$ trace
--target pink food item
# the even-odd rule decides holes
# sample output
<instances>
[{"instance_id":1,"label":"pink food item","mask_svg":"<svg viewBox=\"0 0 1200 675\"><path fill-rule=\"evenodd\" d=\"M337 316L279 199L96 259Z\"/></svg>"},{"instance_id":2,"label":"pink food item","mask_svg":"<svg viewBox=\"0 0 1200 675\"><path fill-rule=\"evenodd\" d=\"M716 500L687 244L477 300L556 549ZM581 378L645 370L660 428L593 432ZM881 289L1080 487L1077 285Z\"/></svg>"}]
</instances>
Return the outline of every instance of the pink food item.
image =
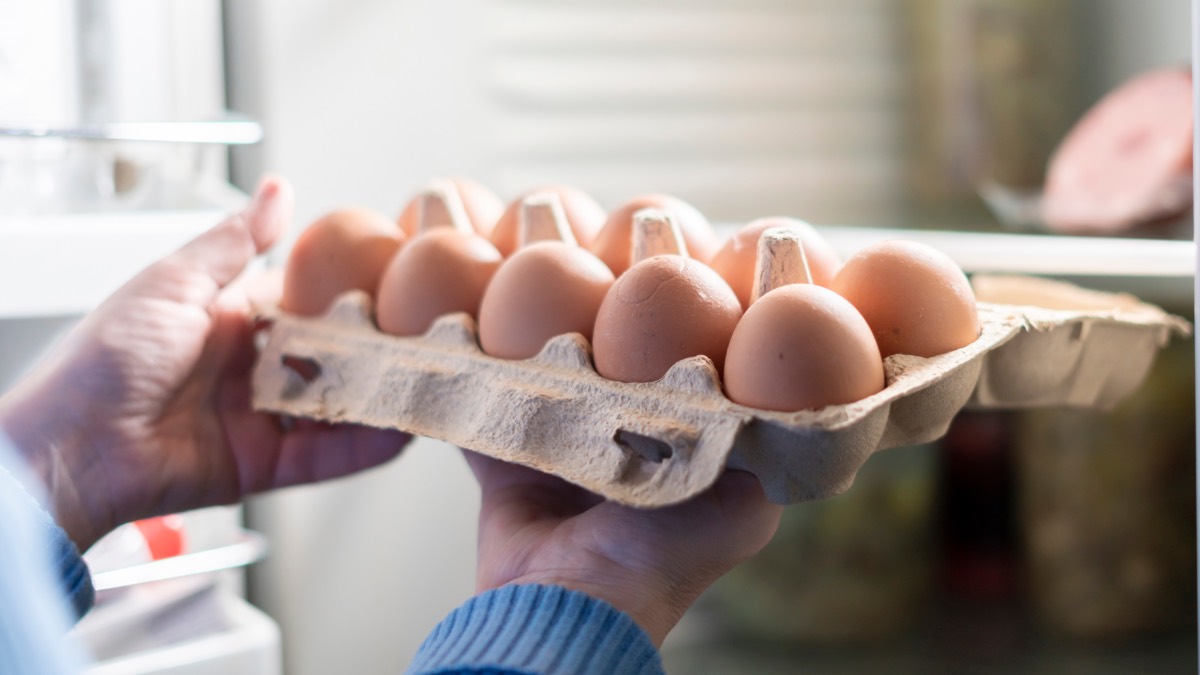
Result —
<instances>
[{"instance_id":1,"label":"pink food item","mask_svg":"<svg viewBox=\"0 0 1200 675\"><path fill-rule=\"evenodd\" d=\"M1043 218L1050 228L1067 233L1114 233L1138 224L1159 220L1180 214L1191 205L1192 140L1193 128L1191 74L1187 70L1171 69L1147 72L1132 79L1103 98L1073 128L1050 159L1042 208Z\"/></svg>"}]
</instances>

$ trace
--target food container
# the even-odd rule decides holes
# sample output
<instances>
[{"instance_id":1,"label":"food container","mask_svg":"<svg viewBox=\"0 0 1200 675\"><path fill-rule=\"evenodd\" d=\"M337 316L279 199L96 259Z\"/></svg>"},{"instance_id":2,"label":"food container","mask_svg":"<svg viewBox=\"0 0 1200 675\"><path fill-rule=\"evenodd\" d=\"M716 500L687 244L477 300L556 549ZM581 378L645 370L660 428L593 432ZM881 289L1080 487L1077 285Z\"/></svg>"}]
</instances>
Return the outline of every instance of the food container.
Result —
<instances>
[{"instance_id":1,"label":"food container","mask_svg":"<svg viewBox=\"0 0 1200 675\"><path fill-rule=\"evenodd\" d=\"M854 489L833 498L784 510L777 533L762 551L721 578L705 598L717 611L722 626L734 634L794 643L877 643L910 629L927 604L936 561L934 545L937 495L937 447L932 444L888 450L870 457L856 477Z\"/></svg>"},{"instance_id":2,"label":"food container","mask_svg":"<svg viewBox=\"0 0 1200 675\"><path fill-rule=\"evenodd\" d=\"M1086 639L1123 640L1183 628L1195 621L1196 568L1195 531L1195 435L1194 358L1192 341L1180 341L1163 351L1144 386L1108 413L1091 410L1032 410L1021 413L1015 426L1021 527L1033 608L1042 625L1052 633Z\"/></svg>"},{"instance_id":3,"label":"food container","mask_svg":"<svg viewBox=\"0 0 1200 675\"><path fill-rule=\"evenodd\" d=\"M957 411L970 401L979 406L1050 405L1107 406L1140 383L1157 349L1174 333L1188 333L1189 324L1130 297L1084 292L1071 286L1021 278L976 279L983 334L969 346L931 359L896 354L885 361L886 389L858 402L793 413L764 412L735 404L724 397L715 368L706 356L681 360L658 382L633 384L603 380L591 366L589 344L576 333L553 338L535 359L508 362L481 353L473 320L464 315L445 316L421 337L394 337L380 333L372 323L369 297L359 292L346 293L324 317L303 318L265 309L268 336L254 374L254 405L260 410L333 422L349 422L424 435L556 475L622 504L650 508L681 502L709 487L727 466L754 472L771 500L783 504L828 497L845 491L866 459L879 449L927 442L942 436ZM1032 363L1058 363L1069 358L1076 366L1048 373ZM995 297L1010 304L990 304Z\"/></svg>"}]
</instances>

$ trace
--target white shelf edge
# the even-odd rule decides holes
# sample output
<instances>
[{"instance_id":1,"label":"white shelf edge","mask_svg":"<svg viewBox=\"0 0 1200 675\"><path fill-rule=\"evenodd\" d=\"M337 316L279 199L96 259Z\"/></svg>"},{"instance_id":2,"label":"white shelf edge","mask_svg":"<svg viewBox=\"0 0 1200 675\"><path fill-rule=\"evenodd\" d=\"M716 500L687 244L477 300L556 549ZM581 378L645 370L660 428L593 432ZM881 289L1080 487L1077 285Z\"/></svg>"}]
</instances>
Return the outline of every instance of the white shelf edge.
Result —
<instances>
[{"instance_id":1,"label":"white shelf edge","mask_svg":"<svg viewBox=\"0 0 1200 675\"><path fill-rule=\"evenodd\" d=\"M141 270L220 221L227 214L224 209L206 208L186 211L157 211L50 216L0 216L0 319L76 316L91 310Z\"/></svg>"},{"instance_id":2,"label":"white shelf edge","mask_svg":"<svg viewBox=\"0 0 1200 675\"><path fill-rule=\"evenodd\" d=\"M901 238L924 242L947 254L968 273L982 272L1064 276L1164 278L1194 278L1196 269L1196 249L1193 241L1062 236L845 227L818 226L819 230L843 258L874 242Z\"/></svg>"},{"instance_id":3,"label":"white shelf edge","mask_svg":"<svg viewBox=\"0 0 1200 675\"><path fill-rule=\"evenodd\" d=\"M136 273L220 221L228 211L213 207L193 210L27 217L0 216L0 319L76 316L91 310ZM817 227L843 258L874 242L897 238L920 240L950 255L966 272L1010 273L1070 277L1090 277L1147 281L1195 279L1196 248L1192 241L1051 236L828 226ZM733 230L733 224L717 226L724 236Z\"/></svg>"}]
</instances>

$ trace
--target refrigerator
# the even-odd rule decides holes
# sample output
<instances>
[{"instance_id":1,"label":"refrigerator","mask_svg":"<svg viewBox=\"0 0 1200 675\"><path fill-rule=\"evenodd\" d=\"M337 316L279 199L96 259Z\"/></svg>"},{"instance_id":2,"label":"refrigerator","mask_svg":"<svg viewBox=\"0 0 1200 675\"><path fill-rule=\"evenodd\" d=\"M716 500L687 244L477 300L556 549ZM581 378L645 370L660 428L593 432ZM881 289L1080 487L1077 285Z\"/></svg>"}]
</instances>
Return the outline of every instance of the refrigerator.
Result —
<instances>
[{"instance_id":1,"label":"refrigerator","mask_svg":"<svg viewBox=\"0 0 1200 675\"><path fill-rule=\"evenodd\" d=\"M19 347L0 361L0 385L11 383L46 345L134 270L211 224L267 171L283 174L296 186L297 208L289 239L322 214L345 205L372 208L393 218L431 177L468 176L489 185L506 200L541 182L574 183L609 208L640 192L667 192L691 201L727 235L740 223L765 215L794 215L816 224L843 257L873 241L900 236L924 240L946 252L967 271L1033 274L1126 293L1193 318L1195 259L1191 238L1059 237L1010 221L980 194L978 177L990 177L1016 195L1035 186L1056 141L1098 97L1140 71L1190 61L1189 3L1185 0L905 0L743 0L549 3L530 0L362 1L173 2L172 58L203 61L198 88L210 93L178 119L216 119L242 132L188 184L202 193L182 209L88 207L87 215L14 211L0 219L0 275L22 269L32 257L62 260L71 274L46 280L34 297L0 296L0 340ZM1117 668L1169 670L1195 656L1195 631L1177 627L1119 646L1059 639L1035 622L1025 535L1017 431L1033 435L1037 420L967 415L946 445L885 452L859 494L891 497L903 475L924 501L911 522L911 555L879 558L920 576L900 603L879 605L892 620L884 640L872 635L756 635L732 630L730 599L750 594L729 585L702 599L663 646L667 672L789 672L806 664L824 672L995 667L997 672ZM232 518L234 530L261 533L270 548L246 575L245 598L279 626L278 659L288 673L401 672L436 622L474 593L478 488L456 447L419 438L397 460L357 476L251 498ZM839 534L800 550L845 553L840 533L873 533L854 517L853 489L844 501L794 506L798 540L812 536L812 517ZM26 58L67 73L73 60L48 47ZM59 91L25 122L80 104ZM979 519L965 524L947 516L947 505L978 505ZM998 570L999 586L981 587L962 571ZM287 253L288 241L267 256L266 265L280 265ZM959 464L976 449L994 465ZM113 251L104 266L90 264L95 250ZM1176 355L1175 368L1193 370L1191 354ZM973 483L992 470L1008 483ZM22 20L52 10L20 7ZM954 483L980 490L947 495ZM139 83L154 75L122 70ZM197 99L191 85L172 95ZM46 3L70 14L73 3ZM146 10L133 0L111 5Z\"/></svg>"},{"instance_id":2,"label":"refrigerator","mask_svg":"<svg viewBox=\"0 0 1200 675\"><path fill-rule=\"evenodd\" d=\"M228 146L257 142L263 133L257 121L226 109L223 14L219 2L64 1L36 2L0 1L0 277L0 388L8 389L73 328L77 321L143 268L187 242L245 203L246 195L228 181ZM71 631L94 660L89 673L282 673L279 624L246 601L244 567L262 558L268 545L259 534L246 530L241 507L218 507L123 525L84 553L97 594L95 607Z\"/></svg>"}]
</instances>

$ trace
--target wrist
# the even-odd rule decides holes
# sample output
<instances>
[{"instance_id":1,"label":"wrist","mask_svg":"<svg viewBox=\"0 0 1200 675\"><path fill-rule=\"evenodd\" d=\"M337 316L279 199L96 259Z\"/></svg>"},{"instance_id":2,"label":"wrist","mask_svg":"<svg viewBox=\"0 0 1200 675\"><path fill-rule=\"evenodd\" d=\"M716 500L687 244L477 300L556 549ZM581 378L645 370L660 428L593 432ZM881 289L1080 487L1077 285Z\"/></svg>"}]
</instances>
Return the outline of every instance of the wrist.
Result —
<instances>
[{"instance_id":1,"label":"wrist","mask_svg":"<svg viewBox=\"0 0 1200 675\"><path fill-rule=\"evenodd\" d=\"M101 490L87 489L77 472L81 470L96 472L104 469L86 461L86 440L72 420L54 413L55 408L61 408L29 387L19 388L0 398L0 427L40 484L32 487L45 497L47 507L57 523L82 552L113 527L96 516L109 512L102 507Z\"/></svg>"}]
</instances>

